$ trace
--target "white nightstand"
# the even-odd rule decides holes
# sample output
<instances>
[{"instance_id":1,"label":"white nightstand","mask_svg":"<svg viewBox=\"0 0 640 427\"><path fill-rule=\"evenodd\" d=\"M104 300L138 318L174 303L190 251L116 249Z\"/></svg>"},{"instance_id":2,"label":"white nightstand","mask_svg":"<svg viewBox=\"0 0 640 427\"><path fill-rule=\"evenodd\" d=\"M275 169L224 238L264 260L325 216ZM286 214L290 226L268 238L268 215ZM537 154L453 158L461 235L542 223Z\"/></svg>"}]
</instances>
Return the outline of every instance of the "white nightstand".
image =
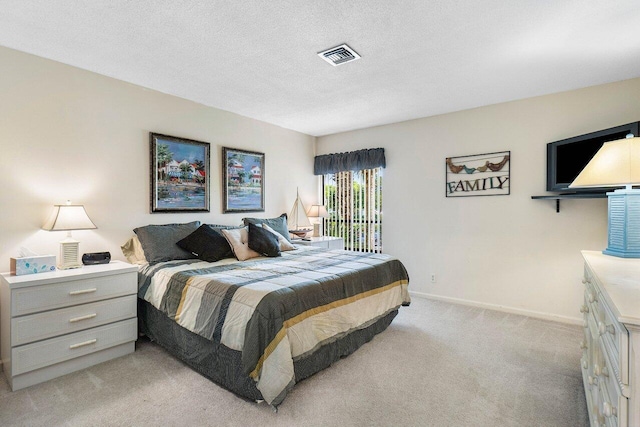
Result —
<instances>
[{"instance_id":1,"label":"white nightstand","mask_svg":"<svg viewBox=\"0 0 640 427\"><path fill-rule=\"evenodd\" d=\"M314 246L323 248L328 249L344 249L344 242L343 238L337 237L323 236L318 237L310 237L306 238L307 240L296 239L292 242L297 245L303 245Z\"/></svg>"},{"instance_id":2,"label":"white nightstand","mask_svg":"<svg viewBox=\"0 0 640 427\"><path fill-rule=\"evenodd\" d=\"M29 275L15 276L3 273L0 277L0 352L4 372L12 389L17 390L133 352L137 335L137 267L123 262L114 261L108 264L87 266L81 268Z\"/></svg>"}]
</instances>

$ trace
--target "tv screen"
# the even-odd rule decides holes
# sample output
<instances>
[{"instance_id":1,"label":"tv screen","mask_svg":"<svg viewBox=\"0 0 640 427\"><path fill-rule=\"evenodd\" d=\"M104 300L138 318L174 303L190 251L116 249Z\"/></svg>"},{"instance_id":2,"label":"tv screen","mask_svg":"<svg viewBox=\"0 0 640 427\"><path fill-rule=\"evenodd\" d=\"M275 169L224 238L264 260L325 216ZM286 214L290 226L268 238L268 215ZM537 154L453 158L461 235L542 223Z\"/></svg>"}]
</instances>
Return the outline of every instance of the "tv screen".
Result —
<instances>
[{"instance_id":1,"label":"tv screen","mask_svg":"<svg viewBox=\"0 0 640 427\"><path fill-rule=\"evenodd\" d=\"M610 188L592 188L578 189L568 187L605 142L612 141L625 138L630 133L638 137L638 122L637 122L558 141L547 144L547 191L584 192L599 192L610 191Z\"/></svg>"}]
</instances>

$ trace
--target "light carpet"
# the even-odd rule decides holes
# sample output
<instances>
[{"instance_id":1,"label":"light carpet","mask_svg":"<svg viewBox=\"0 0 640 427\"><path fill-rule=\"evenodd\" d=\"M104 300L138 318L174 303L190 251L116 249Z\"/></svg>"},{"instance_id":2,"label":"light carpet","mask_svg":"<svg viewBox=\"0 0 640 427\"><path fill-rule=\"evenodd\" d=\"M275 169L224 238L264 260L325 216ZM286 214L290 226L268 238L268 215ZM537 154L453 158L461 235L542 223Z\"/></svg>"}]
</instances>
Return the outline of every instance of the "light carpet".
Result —
<instances>
[{"instance_id":1,"label":"light carpet","mask_svg":"<svg viewBox=\"0 0 640 427\"><path fill-rule=\"evenodd\" d=\"M0 425L7 426L404 426L587 426L588 419L579 363L581 327L414 297L410 307L404 307L389 328L350 356L295 386L276 413L269 406L246 401L212 383L169 355L157 345L143 338L138 341L136 353L12 393L4 377L0 381Z\"/></svg>"}]
</instances>

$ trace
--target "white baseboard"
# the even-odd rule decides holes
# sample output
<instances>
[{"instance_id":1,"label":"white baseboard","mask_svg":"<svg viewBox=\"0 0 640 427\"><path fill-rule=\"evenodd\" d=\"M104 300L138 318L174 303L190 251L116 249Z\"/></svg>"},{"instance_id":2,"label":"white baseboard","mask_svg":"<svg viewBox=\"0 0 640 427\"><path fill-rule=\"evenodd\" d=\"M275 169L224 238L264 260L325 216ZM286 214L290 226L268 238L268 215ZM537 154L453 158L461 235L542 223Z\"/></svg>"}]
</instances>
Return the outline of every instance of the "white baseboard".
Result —
<instances>
[{"instance_id":1,"label":"white baseboard","mask_svg":"<svg viewBox=\"0 0 640 427\"><path fill-rule=\"evenodd\" d=\"M450 297L431 294L421 292L409 291L410 295L416 297L437 300L452 303L476 307L493 310L515 314L536 318L570 324L578 325L582 325L583 320L579 317L564 316L555 314L505 306L500 305Z\"/></svg>"}]
</instances>

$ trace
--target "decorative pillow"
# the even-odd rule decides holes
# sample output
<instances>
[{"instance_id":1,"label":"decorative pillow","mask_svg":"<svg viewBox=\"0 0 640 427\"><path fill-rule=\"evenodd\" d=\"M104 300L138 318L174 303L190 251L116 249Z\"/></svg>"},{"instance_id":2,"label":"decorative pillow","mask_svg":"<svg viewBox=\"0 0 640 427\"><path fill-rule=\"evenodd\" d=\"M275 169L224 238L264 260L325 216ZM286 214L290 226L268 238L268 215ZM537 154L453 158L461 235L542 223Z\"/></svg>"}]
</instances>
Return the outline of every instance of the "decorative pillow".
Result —
<instances>
[{"instance_id":1,"label":"decorative pillow","mask_svg":"<svg viewBox=\"0 0 640 427\"><path fill-rule=\"evenodd\" d=\"M224 225L212 224L206 224L221 236L226 239L222 233L222 230L225 229L229 230L234 229L239 229L244 227L243 225L237 226ZM230 245L228 245L229 247L228 251L225 255L224 258L234 258L235 256L232 249Z\"/></svg>"},{"instance_id":2,"label":"decorative pillow","mask_svg":"<svg viewBox=\"0 0 640 427\"><path fill-rule=\"evenodd\" d=\"M247 227L236 229L226 229L220 230L230 245L237 259L241 261L261 256L259 253L248 247L248 232Z\"/></svg>"},{"instance_id":3,"label":"decorative pillow","mask_svg":"<svg viewBox=\"0 0 640 427\"><path fill-rule=\"evenodd\" d=\"M122 244L121 249L128 262L132 264L140 264L138 265L146 264L147 262L145 255L140 242L137 236L132 236L123 246Z\"/></svg>"},{"instance_id":4,"label":"decorative pillow","mask_svg":"<svg viewBox=\"0 0 640 427\"><path fill-rule=\"evenodd\" d=\"M243 218L244 225L247 226L251 223L255 225L263 224L267 224L274 230L278 232L290 242L289 234L287 224L287 214L283 213L282 215L276 218Z\"/></svg>"},{"instance_id":5,"label":"decorative pillow","mask_svg":"<svg viewBox=\"0 0 640 427\"><path fill-rule=\"evenodd\" d=\"M198 228L200 224L199 220L190 223L180 224L150 225L133 229L139 239L147 261L151 264L165 261L196 258L192 253L183 249L176 245L177 242L186 237Z\"/></svg>"},{"instance_id":6,"label":"decorative pillow","mask_svg":"<svg viewBox=\"0 0 640 427\"><path fill-rule=\"evenodd\" d=\"M214 262L233 255L231 248L224 236L211 228L207 225L202 225L188 236L176 243L180 247L190 252L202 260L210 262Z\"/></svg>"},{"instance_id":7,"label":"decorative pillow","mask_svg":"<svg viewBox=\"0 0 640 427\"><path fill-rule=\"evenodd\" d=\"M286 238L276 231L274 230L266 224L262 223L264 224L261 224L262 228L274 234L278 239L279 247L280 251L284 251L295 250L296 248L293 244L289 242Z\"/></svg>"},{"instance_id":8,"label":"decorative pillow","mask_svg":"<svg viewBox=\"0 0 640 427\"><path fill-rule=\"evenodd\" d=\"M281 256L278 238L275 234L265 229L258 225L255 225L250 223L248 227L248 244L249 248L267 257L276 257Z\"/></svg>"}]
</instances>

